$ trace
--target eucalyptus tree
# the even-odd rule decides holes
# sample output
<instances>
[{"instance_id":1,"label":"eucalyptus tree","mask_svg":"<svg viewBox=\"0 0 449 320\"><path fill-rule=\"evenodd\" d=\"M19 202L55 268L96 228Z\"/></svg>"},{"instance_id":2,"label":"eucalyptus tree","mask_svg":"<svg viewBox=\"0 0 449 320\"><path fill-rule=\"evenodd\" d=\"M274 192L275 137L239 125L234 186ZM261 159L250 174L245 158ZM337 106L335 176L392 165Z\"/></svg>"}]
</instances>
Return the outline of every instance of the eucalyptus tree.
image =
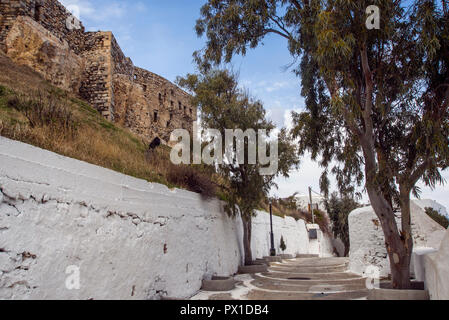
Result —
<instances>
[{"instance_id":1,"label":"eucalyptus tree","mask_svg":"<svg viewBox=\"0 0 449 320\"><path fill-rule=\"evenodd\" d=\"M303 95L306 103L304 112L294 114L295 127L292 133L299 141L299 154L309 151L325 170L321 178L321 187L325 192L329 186L328 174L334 174L343 193L352 192L357 185L364 185L376 214L381 222L389 257L394 288L410 288L410 263L413 246L410 211L410 195L420 193L416 183L421 180L430 187L444 182L440 171L448 167L449 105L449 15L445 2L429 0L379 0L375 1L353 0L209 0L202 8L195 28L199 36L206 35L207 45L195 55L204 67L231 61L235 54L246 54L248 49L257 47L269 33L287 39L286 48L299 62L296 72L301 79ZM373 14L372 3L379 9L380 20L377 28ZM401 221L398 227L395 212L396 205L400 210Z\"/></svg>"},{"instance_id":2,"label":"eucalyptus tree","mask_svg":"<svg viewBox=\"0 0 449 320\"><path fill-rule=\"evenodd\" d=\"M287 177L291 168L298 165L296 146L290 142L285 129L280 130L276 138L274 132L275 128L274 124L266 119L266 111L261 102L250 97L249 93L239 87L237 77L232 71L219 69L205 70L199 67L199 74L189 74L182 78L178 78L177 83L182 87L193 93L192 104L198 107L203 128L218 130L221 137L226 137L233 131L232 141L227 140L218 144L222 149L217 151L225 155L224 159L215 164L219 174L224 178L221 184L222 192L222 197L227 203L225 210L232 217L241 216L243 227L243 240L246 266L253 264L251 244L252 219L256 214L256 210L267 197L271 189L276 186L275 177L279 175ZM266 164L261 159L269 152L276 164L265 174ZM271 145L269 150L260 147L264 143ZM258 159L251 159L250 150ZM265 133L257 135L257 144L255 135L261 131ZM242 159L237 159L240 152ZM206 149L207 154L212 150ZM252 138L250 132L255 133Z\"/></svg>"}]
</instances>

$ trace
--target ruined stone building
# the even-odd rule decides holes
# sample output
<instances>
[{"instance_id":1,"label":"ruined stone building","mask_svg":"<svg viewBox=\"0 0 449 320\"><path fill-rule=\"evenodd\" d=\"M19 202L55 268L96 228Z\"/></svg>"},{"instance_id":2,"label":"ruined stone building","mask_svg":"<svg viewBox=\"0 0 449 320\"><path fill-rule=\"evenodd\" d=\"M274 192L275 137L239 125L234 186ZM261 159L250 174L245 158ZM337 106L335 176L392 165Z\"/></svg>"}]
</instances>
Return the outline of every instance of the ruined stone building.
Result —
<instances>
[{"instance_id":1,"label":"ruined stone building","mask_svg":"<svg viewBox=\"0 0 449 320\"><path fill-rule=\"evenodd\" d=\"M134 66L132 61L124 55L112 32L86 32L81 22L56 0L0 0L0 49L16 63L26 65L34 69L54 85L78 95L87 101L106 118L127 127L147 141L158 137L167 142L171 132L175 129L182 128L192 130L192 124L197 118L197 110L190 103L188 94L166 79L149 71Z\"/></svg>"}]
</instances>

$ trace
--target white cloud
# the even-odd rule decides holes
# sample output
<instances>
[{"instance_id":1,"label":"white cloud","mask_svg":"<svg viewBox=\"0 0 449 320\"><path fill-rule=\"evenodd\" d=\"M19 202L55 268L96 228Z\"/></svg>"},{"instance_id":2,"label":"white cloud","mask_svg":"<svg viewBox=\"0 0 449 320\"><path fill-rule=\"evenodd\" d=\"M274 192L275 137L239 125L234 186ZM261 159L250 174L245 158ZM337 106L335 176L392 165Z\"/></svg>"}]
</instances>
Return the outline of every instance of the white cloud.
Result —
<instances>
[{"instance_id":1,"label":"white cloud","mask_svg":"<svg viewBox=\"0 0 449 320\"><path fill-rule=\"evenodd\" d=\"M288 88L292 86L292 83L290 82L285 81L281 82L275 82L270 85L266 86L265 85L265 90L269 93L283 89Z\"/></svg>"},{"instance_id":2,"label":"white cloud","mask_svg":"<svg viewBox=\"0 0 449 320\"><path fill-rule=\"evenodd\" d=\"M94 14L95 10L92 4L89 0L60 0L61 3L79 19L82 19L82 17L87 16L91 16Z\"/></svg>"},{"instance_id":3,"label":"white cloud","mask_svg":"<svg viewBox=\"0 0 449 320\"><path fill-rule=\"evenodd\" d=\"M422 192L421 197L423 199L429 199L434 200L438 202L446 207L446 209L449 209L449 186L447 183L444 185L437 185L435 189L434 190L430 189L432 188L426 187L422 182L417 185L420 187ZM449 170L445 170L442 174L446 181L449 181Z\"/></svg>"},{"instance_id":4,"label":"white cloud","mask_svg":"<svg viewBox=\"0 0 449 320\"><path fill-rule=\"evenodd\" d=\"M276 189L272 190L272 194L281 197L287 197L292 195L296 192L303 194L307 194L308 190L310 186L316 191L320 191L319 186L319 180L322 173L323 169L319 167L318 163L311 160L310 155L305 155L301 160L301 164L299 170L292 171L289 178L280 177L275 180L279 188L277 191Z\"/></svg>"},{"instance_id":5,"label":"white cloud","mask_svg":"<svg viewBox=\"0 0 449 320\"><path fill-rule=\"evenodd\" d=\"M101 5L90 0L61 0L62 4L71 11L79 12L80 18L81 20L88 19L96 22L100 22L108 20L116 19L124 17L127 11L132 9L129 8L129 3L121 1L111 1L106 5ZM137 3L132 5L138 10L144 10L144 5L141 1Z\"/></svg>"}]
</instances>

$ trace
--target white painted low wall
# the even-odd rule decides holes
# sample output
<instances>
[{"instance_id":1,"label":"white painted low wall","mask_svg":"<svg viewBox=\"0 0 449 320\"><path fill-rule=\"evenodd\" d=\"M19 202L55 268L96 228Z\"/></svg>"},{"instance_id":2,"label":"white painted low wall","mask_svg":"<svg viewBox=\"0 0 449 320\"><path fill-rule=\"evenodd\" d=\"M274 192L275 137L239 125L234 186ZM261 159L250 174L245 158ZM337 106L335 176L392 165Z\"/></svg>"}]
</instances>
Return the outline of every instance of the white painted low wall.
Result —
<instances>
[{"instance_id":1,"label":"white painted low wall","mask_svg":"<svg viewBox=\"0 0 449 320\"><path fill-rule=\"evenodd\" d=\"M275 248L278 254L282 253L295 255L300 254L309 253L309 240L307 231L303 220L296 221L293 217L288 217L284 218L273 216L274 236L274 240ZM269 214L259 211L253 220L252 249L253 256L259 258L269 255L271 246L270 229L270 218ZM282 235L287 247L284 253L280 248L280 241Z\"/></svg>"},{"instance_id":2,"label":"white painted low wall","mask_svg":"<svg viewBox=\"0 0 449 320\"><path fill-rule=\"evenodd\" d=\"M371 206L354 210L349 216L350 252L350 270L355 273L362 274L368 266L376 266L380 268L381 276L388 276L390 273L390 266L385 244L384 236L380 222L377 217ZM424 247L438 249L444 236L445 232L444 228L428 216L423 209L412 200L411 205L412 235L413 233L414 244L416 248ZM397 221L400 227L400 217Z\"/></svg>"},{"instance_id":3,"label":"white painted low wall","mask_svg":"<svg viewBox=\"0 0 449 320\"><path fill-rule=\"evenodd\" d=\"M438 252L424 255L424 272L425 276L424 281L432 300L449 300L449 231L447 231L445 237L442 242Z\"/></svg>"},{"instance_id":4,"label":"white painted low wall","mask_svg":"<svg viewBox=\"0 0 449 320\"><path fill-rule=\"evenodd\" d=\"M214 275L230 275L235 273L242 260L243 253L241 221L228 218L222 209L222 203L217 200L206 201L197 194L181 190L170 190L164 186L150 183L27 145L0 137L0 299L153 299L165 296L185 298L194 295L200 288L202 279ZM275 244L278 250L282 234L287 244L286 254L308 253L308 235L303 221L274 217ZM269 217L267 213L260 212L254 221L252 242L254 258L260 258L269 254ZM80 267L80 290L67 290L66 281L71 274L65 274L69 266Z\"/></svg>"}]
</instances>

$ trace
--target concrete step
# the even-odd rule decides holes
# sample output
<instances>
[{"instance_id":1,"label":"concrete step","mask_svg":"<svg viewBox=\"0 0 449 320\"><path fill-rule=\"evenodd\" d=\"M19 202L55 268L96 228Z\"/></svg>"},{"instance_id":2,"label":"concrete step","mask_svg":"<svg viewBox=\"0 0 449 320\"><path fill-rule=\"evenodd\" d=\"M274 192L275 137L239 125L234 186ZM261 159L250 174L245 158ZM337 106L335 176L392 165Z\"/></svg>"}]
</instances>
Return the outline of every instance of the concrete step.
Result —
<instances>
[{"instance_id":1,"label":"concrete step","mask_svg":"<svg viewBox=\"0 0 449 320\"><path fill-rule=\"evenodd\" d=\"M298 258L291 260L287 260L283 262L283 265L290 266L309 266L313 267L332 266L338 266L346 264L349 264L349 260L346 258L337 258L334 257L330 258Z\"/></svg>"},{"instance_id":2,"label":"concrete step","mask_svg":"<svg viewBox=\"0 0 449 320\"><path fill-rule=\"evenodd\" d=\"M264 260L270 263L271 262L277 262L282 263L282 258L279 256L266 256L262 258L264 259Z\"/></svg>"},{"instance_id":3,"label":"concrete step","mask_svg":"<svg viewBox=\"0 0 449 320\"><path fill-rule=\"evenodd\" d=\"M327 293L307 293L287 292L267 291L257 290L253 290L247 294L247 299L252 300L343 300L358 299L362 299L367 298L368 294L367 290L359 290L347 292Z\"/></svg>"},{"instance_id":4,"label":"concrete step","mask_svg":"<svg viewBox=\"0 0 449 320\"><path fill-rule=\"evenodd\" d=\"M309 277L305 277L301 276L296 277L293 275L287 277L281 278L276 275L268 273L261 273L260 275L254 274L253 277L256 280L274 283L280 285L335 285L360 285L366 288L366 279L362 278L358 278L355 275L354 278L338 279L321 279L317 278L313 279Z\"/></svg>"},{"instance_id":5,"label":"concrete step","mask_svg":"<svg viewBox=\"0 0 449 320\"><path fill-rule=\"evenodd\" d=\"M278 271L274 272L270 267L269 272L263 274L269 274L270 277L280 279L289 279L293 280L297 279L312 280L324 280L322 281L330 280L359 279L364 278L357 275L345 272L326 273L312 272L306 272L308 273L300 272L292 272Z\"/></svg>"},{"instance_id":6,"label":"concrete step","mask_svg":"<svg viewBox=\"0 0 449 320\"><path fill-rule=\"evenodd\" d=\"M365 290L366 286L364 282L353 282L337 284L324 282L319 284L313 283L305 283L284 282L272 281L265 279L261 278L251 282L251 285L260 289L267 290L287 292L309 293L334 292L340 292L361 290Z\"/></svg>"},{"instance_id":7,"label":"concrete step","mask_svg":"<svg viewBox=\"0 0 449 320\"><path fill-rule=\"evenodd\" d=\"M348 269L348 265L330 266L317 267L307 266L287 266L276 264L272 264L269 270L272 271L281 272L304 273L316 273L320 274L331 273L346 272Z\"/></svg>"},{"instance_id":8,"label":"concrete step","mask_svg":"<svg viewBox=\"0 0 449 320\"><path fill-rule=\"evenodd\" d=\"M303 259L306 258L319 258L319 255L317 254L297 254L296 257L297 258Z\"/></svg>"},{"instance_id":9,"label":"concrete step","mask_svg":"<svg viewBox=\"0 0 449 320\"><path fill-rule=\"evenodd\" d=\"M254 264L256 265L244 266L239 266L238 271L239 274L249 274L267 272L268 270L268 269L267 265L263 264Z\"/></svg>"}]
</instances>

